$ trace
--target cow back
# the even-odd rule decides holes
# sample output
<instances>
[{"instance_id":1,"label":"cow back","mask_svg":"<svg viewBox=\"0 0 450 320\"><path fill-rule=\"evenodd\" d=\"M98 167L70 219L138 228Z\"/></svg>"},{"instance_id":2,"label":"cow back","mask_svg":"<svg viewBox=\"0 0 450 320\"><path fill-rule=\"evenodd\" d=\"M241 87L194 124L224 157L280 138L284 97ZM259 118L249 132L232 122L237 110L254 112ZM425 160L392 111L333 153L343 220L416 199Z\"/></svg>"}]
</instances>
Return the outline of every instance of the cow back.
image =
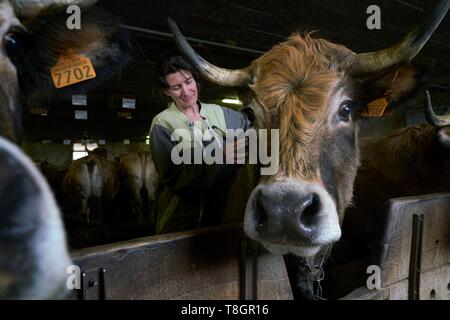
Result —
<instances>
[{"instance_id":1,"label":"cow back","mask_svg":"<svg viewBox=\"0 0 450 320\"><path fill-rule=\"evenodd\" d=\"M145 187L148 193L154 196L149 200L154 200L158 184L159 179L157 171L149 151L139 151L137 152L122 154L119 157L120 170L125 184L128 189L138 191Z\"/></svg>"},{"instance_id":2,"label":"cow back","mask_svg":"<svg viewBox=\"0 0 450 320\"><path fill-rule=\"evenodd\" d=\"M77 194L87 196L85 197L93 196L98 198L103 196L111 198L114 198L118 192L120 187L120 183L118 174L116 168L113 163L102 156L97 154L92 154L72 162L64 179L63 184L65 192L72 194Z\"/></svg>"}]
</instances>

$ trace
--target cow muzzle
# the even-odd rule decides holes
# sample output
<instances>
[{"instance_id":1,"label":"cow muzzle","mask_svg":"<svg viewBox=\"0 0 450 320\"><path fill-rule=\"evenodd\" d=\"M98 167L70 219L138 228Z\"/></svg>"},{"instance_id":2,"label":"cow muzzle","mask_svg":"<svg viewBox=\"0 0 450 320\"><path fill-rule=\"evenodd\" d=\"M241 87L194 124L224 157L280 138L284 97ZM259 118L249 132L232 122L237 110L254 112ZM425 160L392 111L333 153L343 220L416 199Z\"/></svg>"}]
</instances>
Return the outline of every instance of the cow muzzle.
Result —
<instances>
[{"instance_id":1,"label":"cow muzzle","mask_svg":"<svg viewBox=\"0 0 450 320\"><path fill-rule=\"evenodd\" d=\"M44 178L30 160L17 146L0 136L0 299L39 299L62 298L66 292L67 267L72 264L69 254L60 213L55 200Z\"/></svg>"},{"instance_id":2,"label":"cow muzzle","mask_svg":"<svg viewBox=\"0 0 450 320\"><path fill-rule=\"evenodd\" d=\"M271 252L277 254L293 253L299 256L310 256L316 254L322 245L328 245L339 240L341 233L336 205L332 198L324 188L317 184L300 183L295 181L260 184L252 193L248 202L244 222L244 230L247 236L259 242Z\"/></svg>"}]
</instances>

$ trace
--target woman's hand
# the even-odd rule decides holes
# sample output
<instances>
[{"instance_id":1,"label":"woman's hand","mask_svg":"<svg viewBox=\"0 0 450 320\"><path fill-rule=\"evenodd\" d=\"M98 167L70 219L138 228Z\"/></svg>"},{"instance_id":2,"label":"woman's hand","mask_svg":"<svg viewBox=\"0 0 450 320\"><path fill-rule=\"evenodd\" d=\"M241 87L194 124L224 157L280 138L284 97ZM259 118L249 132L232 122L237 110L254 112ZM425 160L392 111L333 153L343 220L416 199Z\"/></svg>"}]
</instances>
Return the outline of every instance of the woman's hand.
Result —
<instances>
[{"instance_id":1,"label":"woman's hand","mask_svg":"<svg viewBox=\"0 0 450 320\"><path fill-rule=\"evenodd\" d=\"M225 144L224 148L225 164L244 164L248 158L248 139L245 137L236 139L238 140L231 142Z\"/></svg>"}]
</instances>

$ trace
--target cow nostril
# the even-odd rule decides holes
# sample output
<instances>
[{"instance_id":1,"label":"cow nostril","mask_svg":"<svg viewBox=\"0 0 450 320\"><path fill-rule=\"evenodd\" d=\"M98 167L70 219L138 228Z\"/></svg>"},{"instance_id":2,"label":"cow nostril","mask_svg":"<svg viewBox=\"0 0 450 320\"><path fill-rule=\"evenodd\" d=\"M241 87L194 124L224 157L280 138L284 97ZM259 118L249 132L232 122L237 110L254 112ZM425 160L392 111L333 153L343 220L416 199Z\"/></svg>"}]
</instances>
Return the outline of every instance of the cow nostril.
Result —
<instances>
[{"instance_id":1,"label":"cow nostril","mask_svg":"<svg viewBox=\"0 0 450 320\"><path fill-rule=\"evenodd\" d=\"M312 193L302 199L302 202L299 209L301 210L300 215L300 221L301 225L303 225L307 227L314 225L318 213L320 209L320 200L318 195L314 193Z\"/></svg>"},{"instance_id":2,"label":"cow nostril","mask_svg":"<svg viewBox=\"0 0 450 320\"><path fill-rule=\"evenodd\" d=\"M256 204L255 217L254 215L255 221L256 229L259 229L263 227L268 220L268 214L263 203L262 202L261 194L258 194Z\"/></svg>"}]
</instances>

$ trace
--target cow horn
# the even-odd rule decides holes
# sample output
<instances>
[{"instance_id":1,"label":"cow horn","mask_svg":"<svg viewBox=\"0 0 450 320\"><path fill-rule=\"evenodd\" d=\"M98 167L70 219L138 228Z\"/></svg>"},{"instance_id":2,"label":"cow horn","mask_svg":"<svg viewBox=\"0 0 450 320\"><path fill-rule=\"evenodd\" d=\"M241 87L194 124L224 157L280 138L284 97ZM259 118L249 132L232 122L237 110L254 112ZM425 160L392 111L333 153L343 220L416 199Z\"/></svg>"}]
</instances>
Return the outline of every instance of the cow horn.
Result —
<instances>
[{"instance_id":1,"label":"cow horn","mask_svg":"<svg viewBox=\"0 0 450 320\"><path fill-rule=\"evenodd\" d=\"M233 70L218 67L208 62L195 52L193 48L188 43L184 36L181 33L178 27L173 19L168 18L168 23L173 34L176 43L179 49L194 65L205 78L212 82L223 86L240 87L246 86L250 83L252 78L250 68L246 68Z\"/></svg>"},{"instance_id":2,"label":"cow horn","mask_svg":"<svg viewBox=\"0 0 450 320\"><path fill-rule=\"evenodd\" d=\"M441 127L445 126L450 125L450 115L444 115L440 116L435 114L432 105L429 91L427 89L426 94L425 115L426 115L427 121L431 124L437 127Z\"/></svg>"},{"instance_id":3,"label":"cow horn","mask_svg":"<svg viewBox=\"0 0 450 320\"><path fill-rule=\"evenodd\" d=\"M445 16L450 6L450 0L441 0L432 10L427 20L425 20L405 37L402 41L391 47L380 51L374 52L364 53L356 55L355 59L352 63L351 70L358 74L371 73L391 66L403 62L412 60L420 51L430 38Z\"/></svg>"},{"instance_id":4,"label":"cow horn","mask_svg":"<svg viewBox=\"0 0 450 320\"><path fill-rule=\"evenodd\" d=\"M58 5L62 6L66 5L66 6L75 4L84 7L89 7L95 4L98 0L12 0L11 2L13 5L18 16L27 18L29 17L33 17L37 15L44 9L52 5Z\"/></svg>"}]
</instances>

